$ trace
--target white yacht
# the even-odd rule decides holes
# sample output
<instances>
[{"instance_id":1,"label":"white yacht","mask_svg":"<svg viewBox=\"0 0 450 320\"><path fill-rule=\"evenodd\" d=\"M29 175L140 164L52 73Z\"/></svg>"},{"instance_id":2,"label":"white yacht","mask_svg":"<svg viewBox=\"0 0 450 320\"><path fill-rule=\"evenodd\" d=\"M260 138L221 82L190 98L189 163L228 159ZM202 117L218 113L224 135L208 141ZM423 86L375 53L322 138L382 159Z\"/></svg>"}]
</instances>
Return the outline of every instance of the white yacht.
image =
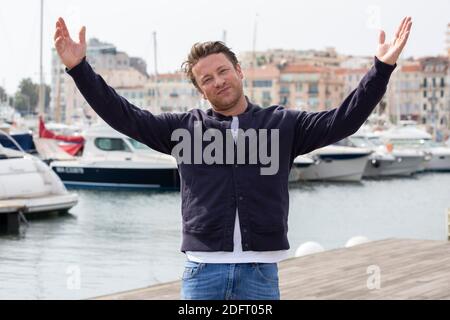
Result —
<instances>
[{"instance_id":1,"label":"white yacht","mask_svg":"<svg viewBox=\"0 0 450 320\"><path fill-rule=\"evenodd\" d=\"M361 180L368 158L372 152L371 150L364 148L345 147L345 146L330 145L323 148L318 149L308 154L314 161L314 164L304 169L300 178L302 180L321 181L319 180L336 181L348 181L357 182Z\"/></svg>"},{"instance_id":2,"label":"white yacht","mask_svg":"<svg viewBox=\"0 0 450 320\"><path fill-rule=\"evenodd\" d=\"M446 146L442 143L440 144L432 141L432 136L428 133L412 125L406 125L404 126L398 127L378 133L380 137L384 142L393 144L393 150L414 150L423 154L425 159L421 167L422 170L426 170L445 171L450 170L450 148Z\"/></svg>"},{"instance_id":3,"label":"white yacht","mask_svg":"<svg viewBox=\"0 0 450 320\"><path fill-rule=\"evenodd\" d=\"M403 175L411 175L419 170L420 167L424 160L424 156L422 154L415 152L410 152L403 150L391 150L374 134L361 128L357 133L345 139L349 146L368 148L374 151L369 157L362 177L377 177Z\"/></svg>"},{"instance_id":4,"label":"white yacht","mask_svg":"<svg viewBox=\"0 0 450 320\"><path fill-rule=\"evenodd\" d=\"M82 155L71 160L50 162L50 166L68 187L86 188L129 189L179 189L180 179L175 158L169 155L160 153L114 130L110 127L102 124L90 128L82 133L85 142Z\"/></svg>"},{"instance_id":5,"label":"white yacht","mask_svg":"<svg viewBox=\"0 0 450 320\"><path fill-rule=\"evenodd\" d=\"M445 144L431 141L426 141L428 144L428 150L431 154L431 158L425 165L425 170L434 171L450 171L450 146L446 146Z\"/></svg>"},{"instance_id":6,"label":"white yacht","mask_svg":"<svg viewBox=\"0 0 450 320\"><path fill-rule=\"evenodd\" d=\"M0 143L0 208L10 207L12 203L16 207L23 207L25 214L48 212L63 212L68 210L77 204L78 200L77 194L69 193L57 175L42 161L38 158L34 156L21 151L14 150L3 147ZM7 136L5 132L0 132L0 134ZM21 149L19 145L16 146Z\"/></svg>"},{"instance_id":7,"label":"white yacht","mask_svg":"<svg viewBox=\"0 0 450 320\"><path fill-rule=\"evenodd\" d=\"M313 165L314 164L314 160L308 156L302 155L300 156L299 156L295 159L289 175L289 182L296 182L302 180L303 172L304 174L305 169Z\"/></svg>"}]
</instances>

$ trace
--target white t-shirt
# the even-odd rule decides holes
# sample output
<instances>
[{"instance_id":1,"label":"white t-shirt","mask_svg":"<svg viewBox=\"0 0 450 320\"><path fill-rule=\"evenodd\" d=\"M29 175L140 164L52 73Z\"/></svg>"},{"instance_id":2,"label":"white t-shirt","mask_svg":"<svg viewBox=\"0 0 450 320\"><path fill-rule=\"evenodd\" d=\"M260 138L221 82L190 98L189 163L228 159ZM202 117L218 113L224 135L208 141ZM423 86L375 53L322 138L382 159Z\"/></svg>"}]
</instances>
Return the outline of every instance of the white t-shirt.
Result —
<instances>
[{"instance_id":1,"label":"white t-shirt","mask_svg":"<svg viewBox=\"0 0 450 320\"><path fill-rule=\"evenodd\" d=\"M288 250L268 251L243 251L242 246L242 240L241 236L238 211L236 211L236 215L233 240L234 244L233 252L225 252L221 251L213 252L186 251L186 253L188 260L201 263L276 263L288 258ZM231 125L231 129L235 144L237 138L239 123L238 117L234 115Z\"/></svg>"}]
</instances>

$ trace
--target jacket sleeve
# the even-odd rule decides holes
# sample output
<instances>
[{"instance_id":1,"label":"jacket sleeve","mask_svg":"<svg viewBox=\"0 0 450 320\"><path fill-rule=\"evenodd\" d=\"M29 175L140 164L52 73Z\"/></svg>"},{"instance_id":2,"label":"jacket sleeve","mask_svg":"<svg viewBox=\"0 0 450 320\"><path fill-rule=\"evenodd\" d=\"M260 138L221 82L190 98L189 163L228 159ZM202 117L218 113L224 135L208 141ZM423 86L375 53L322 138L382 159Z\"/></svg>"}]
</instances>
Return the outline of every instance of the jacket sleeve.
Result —
<instances>
[{"instance_id":1,"label":"jacket sleeve","mask_svg":"<svg viewBox=\"0 0 450 320\"><path fill-rule=\"evenodd\" d=\"M108 85L100 75L96 74L84 57L82 62L66 72L73 78L77 87L88 103L101 118L114 129L146 145L155 150L166 154L170 154L172 149L171 136L172 132L179 127L180 119L184 114L165 113L158 115L154 115L148 111L139 108L129 102Z\"/></svg>"},{"instance_id":2,"label":"jacket sleeve","mask_svg":"<svg viewBox=\"0 0 450 320\"><path fill-rule=\"evenodd\" d=\"M390 76L396 66L389 65L382 62L375 57L373 66L365 75L360 82L357 88L350 93L340 106L328 111L315 112L295 111L294 155L297 156L334 143L343 139L353 134L362 126L376 106L381 100L386 91Z\"/></svg>"}]
</instances>

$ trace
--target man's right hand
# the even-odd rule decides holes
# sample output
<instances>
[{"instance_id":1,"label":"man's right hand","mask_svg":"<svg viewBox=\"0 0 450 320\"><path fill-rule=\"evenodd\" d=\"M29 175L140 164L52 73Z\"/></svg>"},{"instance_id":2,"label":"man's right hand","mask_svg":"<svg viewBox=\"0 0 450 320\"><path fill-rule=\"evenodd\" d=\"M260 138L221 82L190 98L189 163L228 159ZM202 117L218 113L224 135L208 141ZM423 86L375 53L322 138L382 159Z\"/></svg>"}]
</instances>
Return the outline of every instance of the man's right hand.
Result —
<instances>
[{"instance_id":1,"label":"man's right hand","mask_svg":"<svg viewBox=\"0 0 450 320\"><path fill-rule=\"evenodd\" d=\"M87 29L83 26L79 33L79 43L75 42L71 38L64 20L60 17L56 23L56 31L54 36L55 46L57 52L63 64L69 69L71 69L80 63L86 55L86 47L87 49L85 34Z\"/></svg>"}]
</instances>

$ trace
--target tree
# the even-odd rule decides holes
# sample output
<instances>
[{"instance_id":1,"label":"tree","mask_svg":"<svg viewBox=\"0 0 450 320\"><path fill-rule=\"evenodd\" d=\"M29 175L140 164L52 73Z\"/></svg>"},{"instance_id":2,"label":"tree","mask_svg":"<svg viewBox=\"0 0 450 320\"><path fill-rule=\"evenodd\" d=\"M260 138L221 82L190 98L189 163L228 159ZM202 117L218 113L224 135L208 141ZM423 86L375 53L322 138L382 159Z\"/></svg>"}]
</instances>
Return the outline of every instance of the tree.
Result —
<instances>
[{"instance_id":1,"label":"tree","mask_svg":"<svg viewBox=\"0 0 450 320\"><path fill-rule=\"evenodd\" d=\"M39 87L37 84L33 83L31 79L30 78L26 78L21 81L19 85L19 96L22 95L28 97L29 101L30 112L34 112L35 111L38 105L39 97L38 98L39 92ZM18 96L16 92L16 100Z\"/></svg>"},{"instance_id":2,"label":"tree","mask_svg":"<svg viewBox=\"0 0 450 320\"><path fill-rule=\"evenodd\" d=\"M31 106L30 99L27 95L25 95L18 91L15 95L14 100L14 107L18 113L19 112L21 115L25 115L30 113L32 108Z\"/></svg>"},{"instance_id":3,"label":"tree","mask_svg":"<svg viewBox=\"0 0 450 320\"><path fill-rule=\"evenodd\" d=\"M0 103L3 103L8 101L8 97L4 88L0 86Z\"/></svg>"},{"instance_id":4,"label":"tree","mask_svg":"<svg viewBox=\"0 0 450 320\"><path fill-rule=\"evenodd\" d=\"M39 85L32 82L31 78L26 78L20 82L18 90L15 95L14 102L15 108L22 114L35 113L39 110L37 110L39 102ZM45 85L45 100L44 107L47 111L50 103L50 95L51 89L49 85Z\"/></svg>"},{"instance_id":5,"label":"tree","mask_svg":"<svg viewBox=\"0 0 450 320\"><path fill-rule=\"evenodd\" d=\"M50 104L50 100L51 88L50 86L45 84L44 87L45 85L45 110L48 110Z\"/></svg>"}]
</instances>

